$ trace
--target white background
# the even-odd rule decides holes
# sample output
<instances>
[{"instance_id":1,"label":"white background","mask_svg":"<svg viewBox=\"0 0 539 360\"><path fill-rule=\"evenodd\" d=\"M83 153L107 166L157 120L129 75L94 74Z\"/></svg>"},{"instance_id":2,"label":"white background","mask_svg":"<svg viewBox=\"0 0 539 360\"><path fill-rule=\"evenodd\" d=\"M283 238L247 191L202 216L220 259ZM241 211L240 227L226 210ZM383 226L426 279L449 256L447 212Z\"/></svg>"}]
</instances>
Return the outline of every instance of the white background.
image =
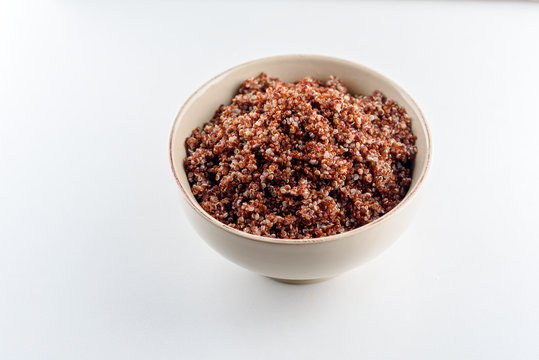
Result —
<instances>
[{"instance_id":1,"label":"white background","mask_svg":"<svg viewBox=\"0 0 539 360\"><path fill-rule=\"evenodd\" d=\"M539 3L527 2L271 2L217 3L66 1L4 2L0 7L0 359L347 359L539 359L539 189ZM236 64L259 57L288 53L314 53L340 57L365 64L391 77L410 92L424 110L433 132L434 159L430 183L414 223L392 248L367 265L326 282L301 286L280 284L237 267L215 253L196 235L182 215L178 193L168 164L167 141L174 116L185 99L207 79Z\"/></svg>"}]
</instances>

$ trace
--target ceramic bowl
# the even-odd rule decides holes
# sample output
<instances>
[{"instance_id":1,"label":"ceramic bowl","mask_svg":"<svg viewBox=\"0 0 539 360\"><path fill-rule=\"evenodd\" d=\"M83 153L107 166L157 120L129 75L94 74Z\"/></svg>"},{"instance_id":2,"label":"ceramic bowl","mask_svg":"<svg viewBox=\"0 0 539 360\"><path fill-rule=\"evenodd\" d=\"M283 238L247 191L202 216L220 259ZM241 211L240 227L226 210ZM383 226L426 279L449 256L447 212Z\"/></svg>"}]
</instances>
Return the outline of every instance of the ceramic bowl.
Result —
<instances>
[{"instance_id":1,"label":"ceramic bowl","mask_svg":"<svg viewBox=\"0 0 539 360\"><path fill-rule=\"evenodd\" d=\"M305 55L287 55L260 59L233 67L205 83L182 106L174 122L170 137L170 159L173 173L181 191L187 217L202 239L226 258L247 269L272 278L292 282L314 281L329 278L360 265L384 251L397 239L412 219L431 161L431 141L427 124L418 106L402 88L386 77L360 64L340 59L323 56ZM417 138L418 152L414 163L412 184L405 198L392 210L378 219L364 226L341 234L313 239L278 239L249 234L232 228L214 219L198 204L191 191L183 165L183 161L186 155L185 140L195 128L210 120L220 104L229 104L243 81L262 72L285 81L296 81L306 76L326 80L331 75L337 75L353 94L368 94L377 89L406 109L412 121L412 129Z\"/></svg>"}]
</instances>

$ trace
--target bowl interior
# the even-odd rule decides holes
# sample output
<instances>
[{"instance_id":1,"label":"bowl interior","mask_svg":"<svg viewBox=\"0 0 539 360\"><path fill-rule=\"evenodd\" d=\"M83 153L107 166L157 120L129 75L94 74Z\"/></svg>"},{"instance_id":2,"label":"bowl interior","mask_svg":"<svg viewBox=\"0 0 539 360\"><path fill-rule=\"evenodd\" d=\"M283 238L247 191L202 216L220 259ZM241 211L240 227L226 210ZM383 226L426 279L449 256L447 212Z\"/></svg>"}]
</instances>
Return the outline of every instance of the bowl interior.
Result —
<instances>
[{"instance_id":1,"label":"bowl interior","mask_svg":"<svg viewBox=\"0 0 539 360\"><path fill-rule=\"evenodd\" d=\"M183 165L183 160L186 155L185 140L197 126L201 126L212 118L219 106L223 104L228 105L243 81L264 72L273 77L277 77L284 81L296 81L308 76L325 81L332 75L339 77L344 83L352 94L370 94L375 90L379 90L405 108L412 121L412 130L417 137L416 144L418 151L414 163L414 168L411 186L407 196L414 192L424 176L428 167L430 158L430 139L426 123L420 110L410 96L395 83L377 72L358 64L343 60L321 56L303 55L289 55L261 59L240 65L226 71L206 83L189 98L180 111L173 126L170 141L170 153L173 171L180 186L192 205L206 217L216 222L198 204L191 191Z\"/></svg>"}]
</instances>

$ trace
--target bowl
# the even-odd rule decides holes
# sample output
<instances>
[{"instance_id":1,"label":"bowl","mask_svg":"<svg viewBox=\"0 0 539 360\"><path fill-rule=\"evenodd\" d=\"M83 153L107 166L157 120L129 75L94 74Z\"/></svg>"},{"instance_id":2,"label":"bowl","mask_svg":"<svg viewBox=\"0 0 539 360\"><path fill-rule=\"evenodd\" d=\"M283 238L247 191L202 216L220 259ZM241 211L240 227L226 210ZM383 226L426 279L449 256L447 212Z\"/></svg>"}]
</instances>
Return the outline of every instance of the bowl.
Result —
<instances>
[{"instance_id":1,"label":"bowl","mask_svg":"<svg viewBox=\"0 0 539 360\"><path fill-rule=\"evenodd\" d=\"M182 106L174 122L170 137L170 158L172 170L182 195L186 217L199 235L215 250L231 261L251 271L285 282L309 282L330 278L360 265L380 254L394 242L412 220L431 161L431 140L427 124L419 107L404 90L390 79L362 65L341 59L315 55L286 55L259 59L236 66L224 72L205 83ZM324 80L334 74L343 81L352 94L368 94L377 89L406 109L412 124L412 130L417 137L416 144L418 150L413 166L412 182L407 194L401 202L387 214L364 226L341 234L311 239L280 239L254 235L235 229L216 220L203 209L192 194L183 164L186 155L185 140L195 128L209 121L221 104L229 104L243 81L262 72L287 82L299 80L306 76Z\"/></svg>"}]
</instances>

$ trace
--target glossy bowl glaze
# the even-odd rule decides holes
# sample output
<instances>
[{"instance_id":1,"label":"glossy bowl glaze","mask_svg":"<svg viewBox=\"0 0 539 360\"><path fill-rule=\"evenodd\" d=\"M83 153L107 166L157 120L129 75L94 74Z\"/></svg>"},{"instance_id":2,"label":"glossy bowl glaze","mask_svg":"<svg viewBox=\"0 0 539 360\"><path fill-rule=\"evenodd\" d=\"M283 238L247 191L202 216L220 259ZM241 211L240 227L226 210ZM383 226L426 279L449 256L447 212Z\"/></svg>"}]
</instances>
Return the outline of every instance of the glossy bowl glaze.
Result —
<instances>
[{"instance_id":1,"label":"glossy bowl glaze","mask_svg":"<svg viewBox=\"0 0 539 360\"><path fill-rule=\"evenodd\" d=\"M170 137L170 157L173 173L182 193L187 217L200 236L218 252L233 262L247 269L272 278L290 282L303 282L329 278L356 267L384 251L397 239L412 219L431 160L431 140L427 124L418 106L404 90L388 78L360 64L331 57L311 55L286 55L260 59L233 67L205 83L182 106L174 122ZM368 94L377 89L406 109L412 121L412 129L417 138L418 152L415 159L411 186L405 198L392 210L380 218L364 226L341 234L313 239L277 239L249 234L232 228L214 219L198 204L191 191L182 162L186 156L185 140L195 128L210 120L221 104L229 104L244 80L255 76L262 72L285 81L296 81L306 76L326 80L331 75L337 75L353 94Z\"/></svg>"}]
</instances>

